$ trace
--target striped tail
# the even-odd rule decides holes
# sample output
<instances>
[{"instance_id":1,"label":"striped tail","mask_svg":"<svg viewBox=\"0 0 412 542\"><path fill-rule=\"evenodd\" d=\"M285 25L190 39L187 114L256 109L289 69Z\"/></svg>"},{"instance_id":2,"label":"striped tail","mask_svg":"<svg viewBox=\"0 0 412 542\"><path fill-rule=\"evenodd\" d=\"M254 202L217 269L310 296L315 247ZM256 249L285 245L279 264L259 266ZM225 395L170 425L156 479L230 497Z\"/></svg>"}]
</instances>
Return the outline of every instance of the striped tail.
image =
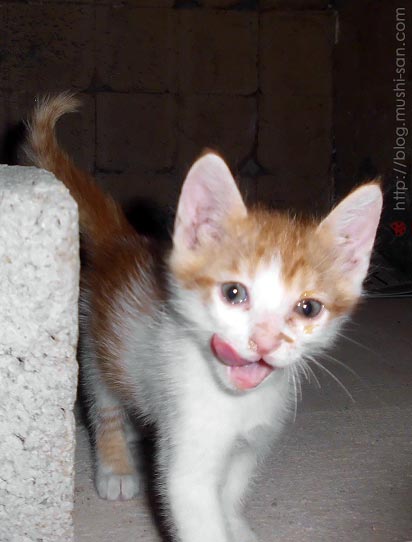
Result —
<instances>
[{"instance_id":1,"label":"striped tail","mask_svg":"<svg viewBox=\"0 0 412 542\"><path fill-rule=\"evenodd\" d=\"M55 126L58 120L62 115L76 111L80 105L79 101L73 94L63 93L53 97L48 97L41 100L34 111L31 120L27 123L28 135L25 150L28 157L35 165L51 172L66 185L78 205L81 232L88 244L95 245L99 244L113 236L130 230L130 227L119 205L109 196L100 189L91 175L78 169L65 151L60 148L55 135Z\"/></svg>"}]
</instances>

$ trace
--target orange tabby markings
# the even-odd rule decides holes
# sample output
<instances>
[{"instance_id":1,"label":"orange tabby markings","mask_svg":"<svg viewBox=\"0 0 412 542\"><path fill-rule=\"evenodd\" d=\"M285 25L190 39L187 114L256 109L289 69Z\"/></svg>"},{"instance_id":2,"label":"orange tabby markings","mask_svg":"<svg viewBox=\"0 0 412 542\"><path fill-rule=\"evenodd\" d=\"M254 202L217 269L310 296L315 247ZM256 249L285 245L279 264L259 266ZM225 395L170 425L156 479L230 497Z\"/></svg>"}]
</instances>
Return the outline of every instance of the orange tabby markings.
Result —
<instances>
[{"instance_id":1,"label":"orange tabby markings","mask_svg":"<svg viewBox=\"0 0 412 542\"><path fill-rule=\"evenodd\" d=\"M105 466L109 466L112 472L117 475L122 475L133 474L135 471L134 467L130 460L128 446L123 429L123 426L120 417L117 417L116 420L112 419L110 421L104 420L100 423L96 438L96 445L99 458Z\"/></svg>"}]
</instances>

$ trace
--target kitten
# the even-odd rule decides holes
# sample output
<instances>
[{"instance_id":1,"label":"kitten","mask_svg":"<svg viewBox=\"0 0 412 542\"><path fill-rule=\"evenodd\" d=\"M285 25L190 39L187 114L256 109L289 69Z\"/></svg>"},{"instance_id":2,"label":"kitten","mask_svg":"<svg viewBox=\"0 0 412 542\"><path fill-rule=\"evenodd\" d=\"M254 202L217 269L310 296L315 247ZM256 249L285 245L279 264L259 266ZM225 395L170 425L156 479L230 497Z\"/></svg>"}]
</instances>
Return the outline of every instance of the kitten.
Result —
<instances>
[{"instance_id":1,"label":"kitten","mask_svg":"<svg viewBox=\"0 0 412 542\"><path fill-rule=\"evenodd\" d=\"M66 93L38 104L29 127L29 150L35 164L49 170L66 184L79 206L81 234L87 262L83 271L80 305L83 352L80 361L90 401L96 454L96 486L100 497L112 500L132 499L139 491L140 478L131 445L140 439L129 419L131 415L156 426L159 437L157 464L160 490L169 511L171 528L180 542L251 542L257 539L242 517L241 504L254 469L281 428L290 406L295 380L309 359L331 345L340 327L360 298L381 211L382 197L379 185L373 181L356 189L321 222L306 221L281 213L246 207L225 161L209 151L195 162L184 181L178 205L171 251L162 259L148 239L138 235L128 223L119 206L108 196L103 194L89 175L77 169L55 140L54 127L60 115L77 110L77 100Z\"/></svg>"}]
</instances>

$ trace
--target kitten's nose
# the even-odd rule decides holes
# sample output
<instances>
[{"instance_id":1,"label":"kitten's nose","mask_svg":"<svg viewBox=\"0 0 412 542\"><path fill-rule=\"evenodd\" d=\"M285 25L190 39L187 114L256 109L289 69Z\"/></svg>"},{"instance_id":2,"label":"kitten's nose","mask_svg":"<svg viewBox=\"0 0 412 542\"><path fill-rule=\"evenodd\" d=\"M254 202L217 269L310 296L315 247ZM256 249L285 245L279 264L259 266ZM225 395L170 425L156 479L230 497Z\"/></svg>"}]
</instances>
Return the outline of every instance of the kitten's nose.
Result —
<instances>
[{"instance_id":1,"label":"kitten's nose","mask_svg":"<svg viewBox=\"0 0 412 542\"><path fill-rule=\"evenodd\" d=\"M249 339L249 348L261 356L262 358L273 352L278 349L282 341L279 337L257 337L255 335Z\"/></svg>"},{"instance_id":2,"label":"kitten's nose","mask_svg":"<svg viewBox=\"0 0 412 542\"><path fill-rule=\"evenodd\" d=\"M253 332L250 338L249 345L250 349L262 357L263 357L276 350L279 348L282 342L282 335L281 331L282 327L282 322L279 316L266 314L259 323L254 326Z\"/></svg>"},{"instance_id":3,"label":"kitten's nose","mask_svg":"<svg viewBox=\"0 0 412 542\"><path fill-rule=\"evenodd\" d=\"M262 357L278 349L282 341L279 335L275 336L267 334L256 333L249 339L249 348L258 354Z\"/></svg>"}]
</instances>

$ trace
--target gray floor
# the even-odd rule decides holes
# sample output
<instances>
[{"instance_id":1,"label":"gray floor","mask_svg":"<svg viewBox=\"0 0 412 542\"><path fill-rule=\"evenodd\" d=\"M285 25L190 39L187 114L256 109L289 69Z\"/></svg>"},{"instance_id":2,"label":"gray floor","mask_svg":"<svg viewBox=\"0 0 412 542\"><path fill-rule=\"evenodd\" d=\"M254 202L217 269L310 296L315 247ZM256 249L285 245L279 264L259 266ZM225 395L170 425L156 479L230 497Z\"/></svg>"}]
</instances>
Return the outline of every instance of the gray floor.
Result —
<instances>
[{"instance_id":1,"label":"gray floor","mask_svg":"<svg viewBox=\"0 0 412 542\"><path fill-rule=\"evenodd\" d=\"M331 377L317 372L321 389L314 382L303 387L303 401L299 404L295 422L291 420L257 481L255 489L248 501L247 514L263 542L412 542L412 299L406 300L372 300L364 304L345 333L349 339L342 339L332 355L356 372L356 376L332 360L327 360L326 365L343 383L353 397L353 401ZM79 425L75 512L76 542L128 542L132 541L159 542L144 496L127 503L108 503L97 498L92 485L89 445L84 428Z\"/></svg>"}]
</instances>

